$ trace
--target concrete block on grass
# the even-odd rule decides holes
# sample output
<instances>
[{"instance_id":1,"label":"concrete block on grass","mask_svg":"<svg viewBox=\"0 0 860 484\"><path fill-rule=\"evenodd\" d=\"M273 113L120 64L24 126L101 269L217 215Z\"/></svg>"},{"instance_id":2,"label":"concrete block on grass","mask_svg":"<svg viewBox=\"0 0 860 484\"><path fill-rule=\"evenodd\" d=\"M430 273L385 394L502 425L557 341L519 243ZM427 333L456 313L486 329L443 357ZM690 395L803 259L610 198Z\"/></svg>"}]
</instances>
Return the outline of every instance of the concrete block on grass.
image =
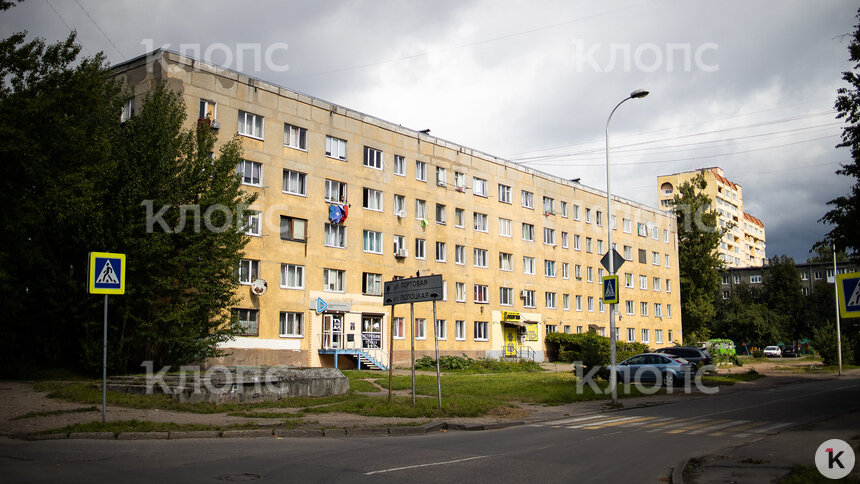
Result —
<instances>
[{"instance_id":1,"label":"concrete block on grass","mask_svg":"<svg viewBox=\"0 0 860 484\"><path fill-rule=\"evenodd\" d=\"M324 437L324 432L320 429L277 429L273 432L275 437L290 438L295 438Z\"/></svg>"},{"instance_id":2,"label":"concrete block on grass","mask_svg":"<svg viewBox=\"0 0 860 484\"><path fill-rule=\"evenodd\" d=\"M117 436L117 440L144 440L167 439L169 438L169 432L165 431L157 431L155 432L120 432Z\"/></svg>"},{"instance_id":3,"label":"concrete block on grass","mask_svg":"<svg viewBox=\"0 0 860 484\"><path fill-rule=\"evenodd\" d=\"M403 435L427 435L427 430L421 426L404 426L402 427L392 427L388 428L389 434L398 436Z\"/></svg>"},{"instance_id":4,"label":"concrete block on grass","mask_svg":"<svg viewBox=\"0 0 860 484\"><path fill-rule=\"evenodd\" d=\"M210 430L212 431L173 431L169 432L169 439L179 439L202 438L216 438L220 437L220 431Z\"/></svg>"},{"instance_id":5,"label":"concrete block on grass","mask_svg":"<svg viewBox=\"0 0 860 484\"><path fill-rule=\"evenodd\" d=\"M346 429L339 428L341 429L324 429L324 436L327 437L346 437Z\"/></svg>"},{"instance_id":6,"label":"concrete block on grass","mask_svg":"<svg viewBox=\"0 0 860 484\"><path fill-rule=\"evenodd\" d=\"M248 430L227 430L223 431L222 436L224 438L257 438L272 437L274 432L270 429L250 429Z\"/></svg>"},{"instance_id":7,"label":"concrete block on grass","mask_svg":"<svg viewBox=\"0 0 860 484\"><path fill-rule=\"evenodd\" d=\"M69 439L91 439L110 440L114 440L115 436L114 432L71 432L69 435Z\"/></svg>"}]
</instances>

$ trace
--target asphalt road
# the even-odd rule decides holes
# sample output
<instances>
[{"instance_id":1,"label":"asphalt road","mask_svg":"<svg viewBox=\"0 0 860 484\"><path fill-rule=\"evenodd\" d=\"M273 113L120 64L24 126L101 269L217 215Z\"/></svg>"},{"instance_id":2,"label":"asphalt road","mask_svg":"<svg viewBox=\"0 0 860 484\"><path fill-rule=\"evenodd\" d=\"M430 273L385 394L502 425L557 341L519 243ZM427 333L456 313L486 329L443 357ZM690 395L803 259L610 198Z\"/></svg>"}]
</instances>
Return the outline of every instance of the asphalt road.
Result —
<instances>
[{"instance_id":1,"label":"asphalt road","mask_svg":"<svg viewBox=\"0 0 860 484\"><path fill-rule=\"evenodd\" d=\"M836 380L813 381L751 391L725 392L705 398L679 399L672 404L598 414L482 432L450 431L415 437L267 439L224 439L129 441L72 440L30 442L7 439L0 440L0 475L4 482L225 482L249 481L286 482L524 482L660 482L682 458L712 453L731 445L753 442L766 434L787 431L793 427L857 410L860 405L860 378L844 378Z\"/></svg>"}]
</instances>

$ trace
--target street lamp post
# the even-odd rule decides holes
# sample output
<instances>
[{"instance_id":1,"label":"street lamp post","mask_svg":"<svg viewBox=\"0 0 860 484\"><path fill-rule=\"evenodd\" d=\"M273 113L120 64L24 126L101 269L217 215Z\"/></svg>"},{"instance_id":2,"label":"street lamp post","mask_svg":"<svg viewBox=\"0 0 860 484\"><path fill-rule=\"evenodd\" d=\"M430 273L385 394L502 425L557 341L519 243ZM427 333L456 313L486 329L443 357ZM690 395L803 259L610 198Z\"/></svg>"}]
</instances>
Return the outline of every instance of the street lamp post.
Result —
<instances>
[{"instance_id":1,"label":"street lamp post","mask_svg":"<svg viewBox=\"0 0 860 484\"><path fill-rule=\"evenodd\" d=\"M606 156L606 183L607 211L606 220L608 235L608 241L609 255L608 259L609 267L609 275L615 275L615 270L613 253L611 195L610 173L609 150L609 126L612 116L621 104L631 99L642 98L648 95L649 91L640 89L632 92L629 96L618 103L611 112L607 120L605 130ZM614 308L614 304L609 304L610 356L610 379L609 383L611 390L612 404L617 406L617 377L616 336Z\"/></svg>"}]
</instances>

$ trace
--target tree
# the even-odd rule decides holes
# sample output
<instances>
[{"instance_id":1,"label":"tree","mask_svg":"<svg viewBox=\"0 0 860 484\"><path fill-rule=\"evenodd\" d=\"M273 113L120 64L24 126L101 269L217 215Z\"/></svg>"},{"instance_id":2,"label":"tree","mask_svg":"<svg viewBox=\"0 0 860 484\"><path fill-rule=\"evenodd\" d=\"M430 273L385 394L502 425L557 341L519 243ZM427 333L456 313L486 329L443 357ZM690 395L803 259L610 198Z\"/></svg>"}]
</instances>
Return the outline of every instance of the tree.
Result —
<instances>
[{"instance_id":1,"label":"tree","mask_svg":"<svg viewBox=\"0 0 860 484\"><path fill-rule=\"evenodd\" d=\"M793 259L784 255L771 258L769 267L764 280L764 295L769 309L778 315L784 338L800 339L803 328L801 319L804 305L804 296L802 292L800 276Z\"/></svg>"},{"instance_id":2,"label":"tree","mask_svg":"<svg viewBox=\"0 0 860 484\"><path fill-rule=\"evenodd\" d=\"M711 208L712 201L704 191L707 187L704 172L700 172L694 179L681 185L673 200L673 208L677 218L679 245L679 266L683 333L685 341L691 342L708 339L710 333L709 326L715 315L714 301L720 286L720 271L723 265L716 252L722 237L729 228L719 228L717 222L718 213Z\"/></svg>"},{"instance_id":3,"label":"tree","mask_svg":"<svg viewBox=\"0 0 860 484\"><path fill-rule=\"evenodd\" d=\"M779 315L769 309L766 305L756 301L758 292L741 285L730 298L717 304L717 315L712 330L715 334L733 340L739 347L741 343L746 343L750 346L773 344L780 339L779 320Z\"/></svg>"},{"instance_id":4,"label":"tree","mask_svg":"<svg viewBox=\"0 0 860 484\"><path fill-rule=\"evenodd\" d=\"M838 112L837 118L845 121L842 134L842 142L837 145L838 148L849 148L852 161L843 165L835 173L855 178L856 182L852 187L848 195L837 197L827 203L833 207L819 221L833 226L822 241L817 243L815 247L836 245L838 249L842 249L849 253L854 260L860 259L860 10L857 11L858 23L855 27L849 47L850 61L854 63L852 70L843 72L843 80L849 83L849 87L838 88L835 107Z\"/></svg>"}]
</instances>

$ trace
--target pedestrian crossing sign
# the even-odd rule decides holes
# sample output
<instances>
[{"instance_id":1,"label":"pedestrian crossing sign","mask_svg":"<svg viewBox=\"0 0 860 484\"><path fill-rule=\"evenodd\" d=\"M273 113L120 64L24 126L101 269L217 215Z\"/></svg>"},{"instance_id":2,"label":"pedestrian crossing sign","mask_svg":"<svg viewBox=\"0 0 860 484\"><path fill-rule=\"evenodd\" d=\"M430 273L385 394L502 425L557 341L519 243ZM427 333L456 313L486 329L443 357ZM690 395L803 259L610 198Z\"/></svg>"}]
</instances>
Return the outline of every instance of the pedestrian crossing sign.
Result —
<instances>
[{"instance_id":1,"label":"pedestrian crossing sign","mask_svg":"<svg viewBox=\"0 0 860 484\"><path fill-rule=\"evenodd\" d=\"M860 272L853 272L855 273L837 274L836 281L841 318L851 318L860 317Z\"/></svg>"},{"instance_id":2,"label":"pedestrian crossing sign","mask_svg":"<svg viewBox=\"0 0 860 484\"><path fill-rule=\"evenodd\" d=\"M603 294L602 298L604 304L616 304L619 302L618 285L618 275L603 276Z\"/></svg>"},{"instance_id":3,"label":"pedestrian crossing sign","mask_svg":"<svg viewBox=\"0 0 860 484\"><path fill-rule=\"evenodd\" d=\"M124 254L97 252L89 252L88 280L89 294L125 294L126 255Z\"/></svg>"}]
</instances>

